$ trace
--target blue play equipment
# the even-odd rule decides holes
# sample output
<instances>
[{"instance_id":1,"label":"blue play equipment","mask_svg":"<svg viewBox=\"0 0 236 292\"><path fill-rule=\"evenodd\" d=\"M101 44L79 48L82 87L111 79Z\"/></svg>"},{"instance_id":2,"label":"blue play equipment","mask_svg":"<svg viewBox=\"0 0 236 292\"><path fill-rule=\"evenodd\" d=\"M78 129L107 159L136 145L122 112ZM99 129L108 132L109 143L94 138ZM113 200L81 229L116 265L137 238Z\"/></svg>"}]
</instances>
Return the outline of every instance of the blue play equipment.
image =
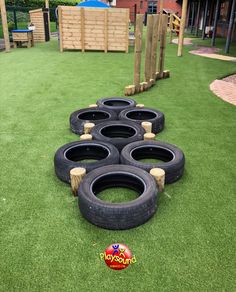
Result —
<instances>
[{"instance_id":1,"label":"blue play equipment","mask_svg":"<svg viewBox=\"0 0 236 292\"><path fill-rule=\"evenodd\" d=\"M81 2L75 6L80 7L100 8L110 8L110 5L107 4L103 2L96 0L89 0L87 1Z\"/></svg>"}]
</instances>

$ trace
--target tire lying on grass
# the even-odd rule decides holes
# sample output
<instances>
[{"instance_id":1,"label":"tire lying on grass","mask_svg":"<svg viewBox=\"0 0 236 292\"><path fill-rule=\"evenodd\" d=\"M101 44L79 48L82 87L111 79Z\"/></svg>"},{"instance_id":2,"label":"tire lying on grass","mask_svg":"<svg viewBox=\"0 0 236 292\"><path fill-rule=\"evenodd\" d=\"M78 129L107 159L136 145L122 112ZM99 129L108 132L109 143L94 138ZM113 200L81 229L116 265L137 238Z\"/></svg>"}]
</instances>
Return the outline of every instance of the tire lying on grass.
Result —
<instances>
[{"instance_id":1,"label":"tire lying on grass","mask_svg":"<svg viewBox=\"0 0 236 292\"><path fill-rule=\"evenodd\" d=\"M98 99L97 104L99 108L107 109L115 111L117 115L123 110L125 109L132 108L136 106L136 101L133 100L129 98L115 97L108 97L106 98Z\"/></svg>"},{"instance_id":2,"label":"tire lying on grass","mask_svg":"<svg viewBox=\"0 0 236 292\"><path fill-rule=\"evenodd\" d=\"M121 163L134 166L140 168L149 172L153 168L162 168L165 172L165 183L172 183L178 180L182 177L184 169L185 159L184 153L178 148L174 145L158 141L139 141L130 144L123 148L121 155ZM159 162L152 163L148 162L141 162L142 159L155 159L162 160Z\"/></svg>"},{"instance_id":3,"label":"tire lying on grass","mask_svg":"<svg viewBox=\"0 0 236 292\"><path fill-rule=\"evenodd\" d=\"M82 135L84 132L84 124L90 122L95 123L93 124L98 124L105 121L116 120L117 118L117 114L113 111L108 109L90 108L86 108L84 109L78 110L74 112L70 115L70 127L72 131L73 132L77 134Z\"/></svg>"},{"instance_id":4,"label":"tire lying on grass","mask_svg":"<svg viewBox=\"0 0 236 292\"><path fill-rule=\"evenodd\" d=\"M135 122L140 124L144 121L147 121L152 123L152 133L156 134L162 131L164 127L164 124L165 118L163 113L157 110L152 109L148 108L130 108L132 109L127 109L120 112L119 117L120 120L126 120Z\"/></svg>"},{"instance_id":5,"label":"tire lying on grass","mask_svg":"<svg viewBox=\"0 0 236 292\"><path fill-rule=\"evenodd\" d=\"M107 122L101 123L97 125L92 129L91 134L92 135L94 140L104 141L112 144L117 147L117 148L120 152L124 146L135 141L142 140L145 133L144 129L139 125L133 122L125 121L109 121L111 122Z\"/></svg>"},{"instance_id":6,"label":"tire lying on grass","mask_svg":"<svg viewBox=\"0 0 236 292\"><path fill-rule=\"evenodd\" d=\"M158 190L155 181L151 175L144 171L133 166L121 165L110 165L94 170L84 177L80 185L78 192L79 207L83 217L93 224L94 224L103 228L117 230L133 228L144 223L153 216L157 208ZM103 201L97 197L101 191L113 187L123 187L132 189L138 192L139 196L137 199L124 203L112 203Z\"/></svg>"},{"instance_id":7,"label":"tire lying on grass","mask_svg":"<svg viewBox=\"0 0 236 292\"><path fill-rule=\"evenodd\" d=\"M78 141L69 143L59 148L56 152L54 158L54 166L57 177L61 180L65 182L70 183L70 170L76 167L81 167L85 168L87 173L96 168L101 167L107 165L115 164L119 163L119 153L117 149L111 144L97 141Z\"/></svg>"}]
</instances>

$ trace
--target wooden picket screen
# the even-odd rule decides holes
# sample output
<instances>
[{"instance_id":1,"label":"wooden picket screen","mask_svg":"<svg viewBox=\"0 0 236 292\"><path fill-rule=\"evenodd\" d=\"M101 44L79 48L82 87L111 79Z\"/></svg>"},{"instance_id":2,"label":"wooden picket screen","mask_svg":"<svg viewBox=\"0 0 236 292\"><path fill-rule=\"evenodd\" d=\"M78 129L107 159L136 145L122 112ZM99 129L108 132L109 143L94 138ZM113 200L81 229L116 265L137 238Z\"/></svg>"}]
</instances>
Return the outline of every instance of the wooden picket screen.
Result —
<instances>
[{"instance_id":1,"label":"wooden picket screen","mask_svg":"<svg viewBox=\"0 0 236 292\"><path fill-rule=\"evenodd\" d=\"M110 8L106 9L100 8L83 8L67 6L59 6L58 12L59 18L60 49L61 53L64 50L100 50L105 52L110 51L123 51L128 52L129 40L129 9L122 9Z\"/></svg>"}]
</instances>

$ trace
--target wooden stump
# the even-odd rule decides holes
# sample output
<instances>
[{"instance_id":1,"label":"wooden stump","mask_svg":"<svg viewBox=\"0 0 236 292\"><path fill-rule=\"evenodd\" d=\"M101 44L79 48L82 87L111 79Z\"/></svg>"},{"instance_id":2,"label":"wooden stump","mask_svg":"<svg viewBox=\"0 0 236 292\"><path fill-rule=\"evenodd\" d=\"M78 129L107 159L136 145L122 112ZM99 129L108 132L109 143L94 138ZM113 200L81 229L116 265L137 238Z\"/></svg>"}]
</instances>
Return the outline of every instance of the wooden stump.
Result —
<instances>
[{"instance_id":1,"label":"wooden stump","mask_svg":"<svg viewBox=\"0 0 236 292\"><path fill-rule=\"evenodd\" d=\"M142 126L146 132L147 133L152 133L152 123L150 122L145 121L141 123Z\"/></svg>"},{"instance_id":2,"label":"wooden stump","mask_svg":"<svg viewBox=\"0 0 236 292\"><path fill-rule=\"evenodd\" d=\"M82 180L86 173L86 170L87 169L78 167L79 168L74 168L70 170L70 174L71 186L72 191L75 197L76 195L77 197L78 189Z\"/></svg>"},{"instance_id":3,"label":"wooden stump","mask_svg":"<svg viewBox=\"0 0 236 292\"><path fill-rule=\"evenodd\" d=\"M95 125L94 123L85 123L84 126L84 134L90 134L92 129Z\"/></svg>"},{"instance_id":4,"label":"wooden stump","mask_svg":"<svg viewBox=\"0 0 236 292\"><path fill-rule=\"evenodd\" d=\"M89 108L97 107L97 104L91 104L90 103Z\"/></svg>"},{"instance_id":5,"label":"wooden stump","mask_svg":"<svg viewBox=\"0 0 236 292\"><path fill-rule=\"evenodd\" d=\"M125 87L125 92L123 93L127 96L134 95L135 93L135 86L134 85L130 85Z\"/></svg>"},{"instance_id":6,"label":"wooden stump","mask_svg":"<svg viewBox=\"0 0 236 292\"><path fill-rule=\"evenodd\" d=\"M170 71L169 70L165 70L164 72L163 70L163 78L169 78L170 76Z\"/></svg>"},{"instance_id":7,"label":"wooden stump","mask_svg":"<svg viewBox=\"0 0 236 292\"><path fill-rule=\"evenodd\" d=\"M144 136L144 140L154 140L155 138L155 134L153 133L145 133Z\"/></svg>"},{"instance_id":8,"label":"wooden stump","mask_svg":"<svg viewBox=\"0 0 236 292\"><path fill-rule=\"evenodd\" d=\"M87 140L92 140L92 135L90 134L84 134L80 136L80 140L82 141Z\"/></svg>"},{"instance_id":9,"label":"wooden stump","mask_svg":"<svg viewBox=\"0 0 236 292\"><path fill-rule=\"evenodd\" d=\"M150 171L150 173L155 179L158 186L159 191L162 192L164 190L165 178L165 171L163 169L159 168L152 168Z\"/></svg>"},{"instance_id":10,"label":"wooden stump","mask_svg":"<svg viewBox=\"0 0 236 292\"><path fill-rule=\"evenodd\" d=\"M136 104L136 107L141 108L145 107L144 106L144 104Z\"/></svg>"}]
</instances>

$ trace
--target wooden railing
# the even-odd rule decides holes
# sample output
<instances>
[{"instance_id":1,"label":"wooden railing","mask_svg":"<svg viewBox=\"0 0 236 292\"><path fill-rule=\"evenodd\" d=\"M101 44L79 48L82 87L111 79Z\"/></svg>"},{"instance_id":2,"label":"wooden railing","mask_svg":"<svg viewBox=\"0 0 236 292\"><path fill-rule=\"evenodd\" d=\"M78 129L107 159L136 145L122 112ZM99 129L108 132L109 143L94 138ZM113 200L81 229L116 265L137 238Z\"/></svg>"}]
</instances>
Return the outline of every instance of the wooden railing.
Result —
<instances>
[{"instance_id":1,"label":"wooden railing","mask_svg":"<svg viewBox=\"0 0 236 292\"><path fill-rule=\"evenodd\" d=\"M175 14L171 14L170 17L169 27L170 29L170 43L172 43L173 33L176 33L177 37L179 35L180 27L181 19Z\"/></svg>"}]
</instances>

